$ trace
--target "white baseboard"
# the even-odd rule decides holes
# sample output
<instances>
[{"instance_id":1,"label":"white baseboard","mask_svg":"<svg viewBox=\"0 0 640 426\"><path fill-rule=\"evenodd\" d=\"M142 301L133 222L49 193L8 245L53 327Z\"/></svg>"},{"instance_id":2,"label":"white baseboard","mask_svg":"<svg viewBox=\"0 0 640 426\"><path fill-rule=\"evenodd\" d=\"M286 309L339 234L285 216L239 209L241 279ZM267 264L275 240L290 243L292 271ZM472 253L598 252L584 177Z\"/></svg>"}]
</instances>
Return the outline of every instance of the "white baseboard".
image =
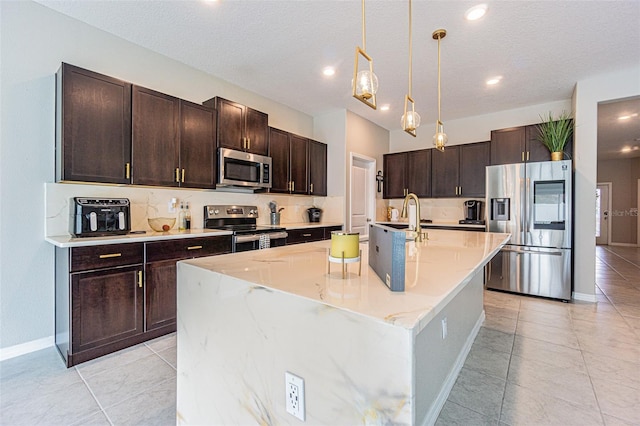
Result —
<instances>
[{"instance_id":1,"label":"white baseboard","mask_svg":"<svg viewBox=\"0 0 640 426\"><path fill-rule=\"evenodd\" d=\"M5 348L0 348L0 361L2 361L33 352L53 346L55 343L54 336L50 336L45 338L35 340L21 344L12 346Z\"/></svg>"},{"instance_id":2,"label":"white baseboard","mask_svg":"<svg viewBox=\"0 0 640 426\"><path fill-rule=\"evenodd\" d=\"M424 426L434 425L452 389L463 366L478 333L485 319L485 311L483 310L475 325L467 339L463 348L457 358L452 370L446 379L435 401L431 407L422 424Z\"/></svg>"},{"instance_id":3,"label":"white baseboard","mask_svg":"<svg viewBox=\"0 0 640 426\"><path fill-rule=\"evenodd\" d=\"M589 294L573 292L572 297L575 300L590 302L595 303L597 302L597 298L595 294Z\"/></svg>"}]
</instances>

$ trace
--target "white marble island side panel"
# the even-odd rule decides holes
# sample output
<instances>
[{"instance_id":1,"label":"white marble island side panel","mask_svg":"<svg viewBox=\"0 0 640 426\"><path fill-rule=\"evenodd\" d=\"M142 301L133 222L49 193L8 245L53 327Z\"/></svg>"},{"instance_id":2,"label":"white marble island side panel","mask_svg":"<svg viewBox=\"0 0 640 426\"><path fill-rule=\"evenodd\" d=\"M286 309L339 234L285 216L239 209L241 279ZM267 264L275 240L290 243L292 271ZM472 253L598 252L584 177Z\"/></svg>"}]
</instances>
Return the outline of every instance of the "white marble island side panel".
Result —
<instances>
[{"instance_id":1,"label":"white marble island side panel","mask_svg":"<svg viewBox=\"0 0 640 426\"><path fill-rule=\"evenodd\" d=\"M222 424L273 423L294 424L299 421L284 411L284 372L289 371L305 379L307 424L368 424L375 423L412 424L433 420L443 403L468 350L482 318L482 267L508 239L508 235L441 231L422 244L408 244L407 289L406 293L391 293L368 267L364 244L362 277L357 276L353 264L347 280L340 279L339 266L326 275L326 242L287 247L179 262L178 270L178 424L218 423ZM442 343L438 338L440 317L448 315L452 337Z\"/></svg>"}]
</instances>

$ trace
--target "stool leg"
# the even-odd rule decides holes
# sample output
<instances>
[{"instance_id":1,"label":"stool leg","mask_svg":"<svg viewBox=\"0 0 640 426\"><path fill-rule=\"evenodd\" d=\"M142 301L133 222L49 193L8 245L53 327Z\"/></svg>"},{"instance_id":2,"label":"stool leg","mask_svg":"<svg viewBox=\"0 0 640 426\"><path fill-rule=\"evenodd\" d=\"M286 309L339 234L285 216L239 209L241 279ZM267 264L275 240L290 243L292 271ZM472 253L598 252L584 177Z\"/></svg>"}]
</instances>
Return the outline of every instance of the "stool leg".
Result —
<instances>
[{"instance_id":1,"label":"stool leg","mask_svg":"<svg viewBox=\"0 0 640 426\"><path fill-rule=\"evenodd\" d=\"M343 250L342 255L342 278L344 279L346 275L346 270L345 257L345 253Z\"/></svg>"},{"instance_id":2,"label":"stool leg","mask_svg":"<svg viewBox=\"0 0 640 426\"><path fill-rule=\"evenodd\" d=\"M360 250L359 255L360 257L358 262L359 264L359 268L358 275L361 276L361 264L362 250Z\"/></svg>"}]
</instances>

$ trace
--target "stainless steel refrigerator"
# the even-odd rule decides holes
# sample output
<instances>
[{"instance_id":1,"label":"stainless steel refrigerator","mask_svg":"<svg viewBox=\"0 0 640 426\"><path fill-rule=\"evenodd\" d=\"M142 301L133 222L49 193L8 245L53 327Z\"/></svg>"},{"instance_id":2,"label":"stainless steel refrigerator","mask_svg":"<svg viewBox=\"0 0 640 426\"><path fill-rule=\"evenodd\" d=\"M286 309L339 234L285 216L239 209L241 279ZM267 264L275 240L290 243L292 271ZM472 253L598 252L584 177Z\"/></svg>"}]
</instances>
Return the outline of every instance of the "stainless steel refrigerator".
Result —
<instances>
[{"instance_id":1,"label":"stainless steel refrigerator","mask_svg":"<svg viewBox=\"0 0 640 426\"><path fill-rule=\"evenodd\" d=\"M486 203L488 231L510 233L511 239L487 266L486 288L559 299L567 301L571 299L572 285L572 166L570 160L524 163L490 166L486 167Z\"/></svg>"}]
</instances>

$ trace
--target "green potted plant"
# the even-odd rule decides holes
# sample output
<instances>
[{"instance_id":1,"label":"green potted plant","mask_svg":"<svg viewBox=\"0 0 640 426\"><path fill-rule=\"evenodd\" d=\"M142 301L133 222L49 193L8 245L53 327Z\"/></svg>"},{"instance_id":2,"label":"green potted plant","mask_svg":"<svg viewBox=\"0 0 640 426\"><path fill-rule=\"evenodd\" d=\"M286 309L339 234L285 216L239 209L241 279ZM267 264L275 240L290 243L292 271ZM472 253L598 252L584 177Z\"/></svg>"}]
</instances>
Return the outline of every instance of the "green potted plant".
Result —
<instances>
[{"instance_id":1,"label":"green potted plant","mask_svg":"<svg viewBox=\"0 0 640 426\"><path fill-rule=\"evenodd\" d=\"M550 111L547 117L540 116L542 122L537 125L539 135L538 140L550 150L551 154L551 159L555 161L563 159L564 154L563 149L572 136L573 130L573 120L570 114L564 111L555 119Z\"/></svg>"}]
</instances>

